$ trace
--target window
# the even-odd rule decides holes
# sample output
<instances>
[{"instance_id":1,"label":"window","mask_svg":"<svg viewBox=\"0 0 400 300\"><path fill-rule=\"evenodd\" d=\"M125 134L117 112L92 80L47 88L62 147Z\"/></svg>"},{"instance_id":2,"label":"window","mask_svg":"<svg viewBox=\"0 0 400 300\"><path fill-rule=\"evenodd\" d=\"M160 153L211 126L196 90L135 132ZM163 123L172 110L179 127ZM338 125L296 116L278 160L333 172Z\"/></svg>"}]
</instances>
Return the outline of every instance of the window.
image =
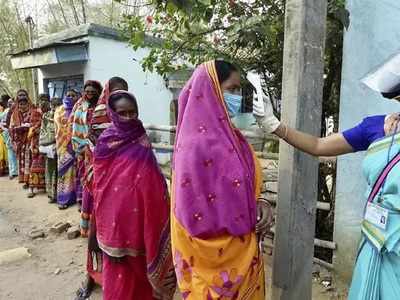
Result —
<instances>
[{"instance_id":1,"label":"window","mask_svg":"<svg viewBox=\"0 0 400 300\"><path fill-rule=\"evenodd\" d=\"M51 98L56 97L61 98L61 99L65 96L66 92L70 89L75 89L80 92L82 91L84 83L83 78L83 76L72 76L70 77L57 78L49 79L45 79L44 82L44 86L45 92L49 94Z\"/></svg>"}]
</instances>

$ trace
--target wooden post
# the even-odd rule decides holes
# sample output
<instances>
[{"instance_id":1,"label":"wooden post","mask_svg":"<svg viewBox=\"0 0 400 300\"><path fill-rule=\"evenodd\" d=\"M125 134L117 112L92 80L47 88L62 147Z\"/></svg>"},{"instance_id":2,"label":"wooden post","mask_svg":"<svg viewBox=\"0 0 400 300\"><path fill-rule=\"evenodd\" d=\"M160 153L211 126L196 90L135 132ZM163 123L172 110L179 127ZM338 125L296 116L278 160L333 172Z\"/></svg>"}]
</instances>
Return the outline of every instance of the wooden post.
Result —
<instances>
[{"instance_id":1,"label":"wooden post","mask_svg":"<svg viewBox=\"0 0 400 300\"><path fill-rule=\"evenodd\" d=\"M310 300L312 293L312 268L314 247L315 217L318 183L318 159L307 155L282 142L280 144L279 193L278 212L276 228L271 295L273 300ZM286 0L284 55L283 70L282 119L284 123L293 128L319 136L321 123L325 37L327 0Z\"/></svg>"}]
</instances>

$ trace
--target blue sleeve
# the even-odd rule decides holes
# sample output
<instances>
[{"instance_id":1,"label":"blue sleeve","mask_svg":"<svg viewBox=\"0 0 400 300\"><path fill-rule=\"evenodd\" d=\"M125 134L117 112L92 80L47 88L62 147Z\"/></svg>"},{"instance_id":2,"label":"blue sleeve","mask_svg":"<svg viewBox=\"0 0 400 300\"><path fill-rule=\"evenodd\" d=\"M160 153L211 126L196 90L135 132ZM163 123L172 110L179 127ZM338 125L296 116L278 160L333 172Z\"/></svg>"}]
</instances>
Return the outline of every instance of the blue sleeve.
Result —
<instances>
[{"instance_id":1,"label":"blue sleeve","mask_svg":"<svg viewBox=\"0 0 400 300\"><path fill-rule=\"evenodd\" d=\"M376 140L381 138L385 136L384 129L385 115L379 116L373 116L365 118L362 122L353 128L347 130L342 133L347 142L352 146L354 152L363 151L367 150L370 145Z\"/></svg>"}]
</instances>

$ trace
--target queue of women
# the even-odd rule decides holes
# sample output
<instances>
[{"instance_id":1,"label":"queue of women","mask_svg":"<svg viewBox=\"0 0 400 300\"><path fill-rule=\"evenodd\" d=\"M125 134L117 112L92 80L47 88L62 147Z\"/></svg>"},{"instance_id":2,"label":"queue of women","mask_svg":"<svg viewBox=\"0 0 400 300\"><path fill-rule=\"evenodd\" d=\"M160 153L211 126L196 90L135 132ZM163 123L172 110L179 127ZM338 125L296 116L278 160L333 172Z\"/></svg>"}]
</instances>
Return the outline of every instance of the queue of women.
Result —
<instances>
[{"instance_id":1,"label":"queue of women","mask_svg":"<svg viewBox=\"0 0 400 300\"><path fill-rule=\"evenodd\" d=\"M140 111L135 96L129 92L126 81L118 77L111 78L103 88L98 81L87 81L81 95L75 90L68 91L64 100L42 98L38 108L32 104L26 91L20 90L13 101L3 105L0 171L4 170L7 159L10 179L17 176L32 198L39 189L45 189L51 202L56 201L62 210L78 201L82 216L81 229L83 236L88 236L87 262L87 281L77 292L77 299L87 299L96 283L103 287L103 298L108 300L129 299L172 299L177 289L184 299L266 299L263 259L259 244L269 218L262 201L258 201L262 179L259 164L252 148L231 121L241 108L240 77L238 69L228 62L217 60L200 65L182 90L178 103L178 120L172 168L172 187L169 191L140 118ZM361 225L363 233L349 294L351 300L385 300L400 299L400 259L399 174L400 149L398 131L398 115L367 117L355 128L323 138L314 137L287 126L276 118L269 103L263 103L263 94L259 90L254 101L254 114L261 129L266 133L273 133L298 149L315 156L334 156L368 149L363 169L368 181L368 203L365 217ZM373 208L389 219L382 224L367 214ZM389 98L400 96L399 80L397 89L383 95Z\"/></svg>"}]
</instances>

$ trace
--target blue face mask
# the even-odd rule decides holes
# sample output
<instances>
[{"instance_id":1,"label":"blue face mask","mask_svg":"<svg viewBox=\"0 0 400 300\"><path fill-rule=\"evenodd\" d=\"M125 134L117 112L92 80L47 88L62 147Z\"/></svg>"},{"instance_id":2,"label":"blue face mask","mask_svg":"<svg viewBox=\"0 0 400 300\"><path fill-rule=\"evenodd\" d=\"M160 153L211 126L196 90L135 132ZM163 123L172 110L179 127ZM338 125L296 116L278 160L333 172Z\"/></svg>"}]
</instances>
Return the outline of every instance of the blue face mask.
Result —
<instances>
[{"instance_id":1,"label":"blue face mask","mask_svg":"<svg viewBox=\"0 0 400 300\"><path fill-rule=\"evenodd\" d=\"M241 95L237 95L228 93L224 93L224 98L227 110L231 118L235 117L239 112L241 107L242 97Z\"/></svg>"}]
</instances>

